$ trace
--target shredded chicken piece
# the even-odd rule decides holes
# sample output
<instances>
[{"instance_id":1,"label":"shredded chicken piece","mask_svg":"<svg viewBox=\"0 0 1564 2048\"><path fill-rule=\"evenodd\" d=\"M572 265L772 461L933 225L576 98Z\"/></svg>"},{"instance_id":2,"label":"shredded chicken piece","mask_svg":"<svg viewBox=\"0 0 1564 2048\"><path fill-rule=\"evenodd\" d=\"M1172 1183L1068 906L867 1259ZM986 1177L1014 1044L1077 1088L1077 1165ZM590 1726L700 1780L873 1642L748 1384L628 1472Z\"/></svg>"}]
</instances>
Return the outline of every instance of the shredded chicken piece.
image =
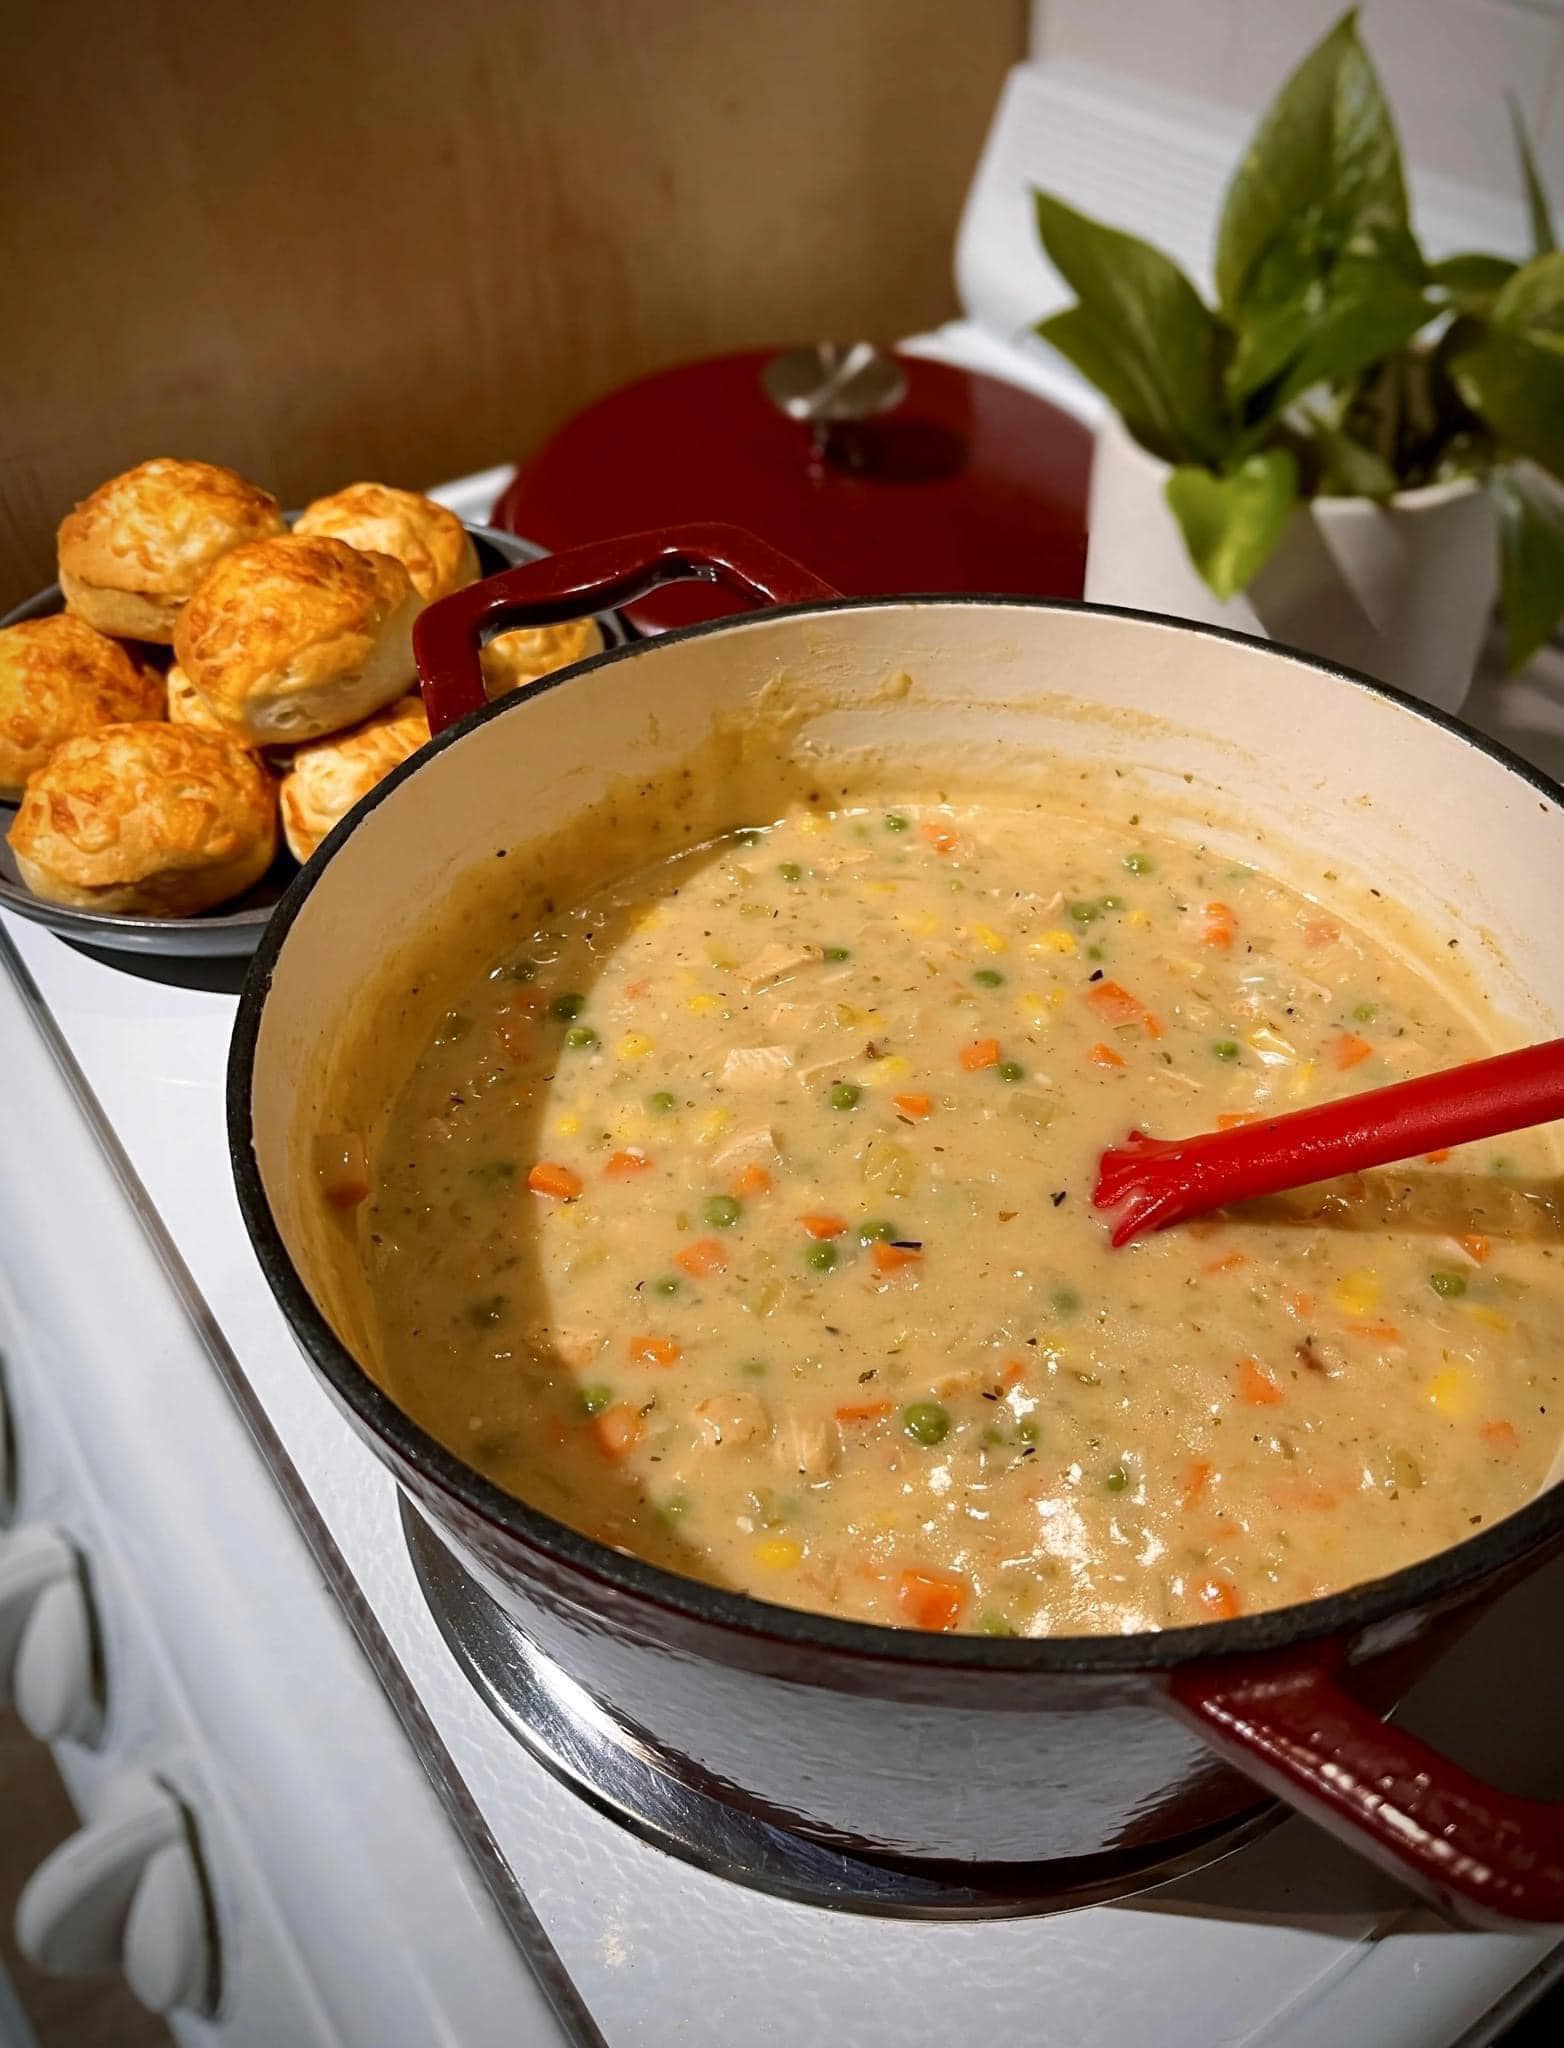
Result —
<instances>
[{"instance_id":1,"label":"shredded chicken piece","mask_svg":"<svg viewBox=\"0 0 1564 2048\"><path fill-rule=\"evenodd\" d=\"M793 1064L789 1049L783 1045L732 1048L727 1054L717 1078L717 1086L732 1088L744 1088L770 1085Z\"/></svg>"},{"instance_id":2,"label":"shredded chicken piece","mask_svg":"<svg viewBox=\"0 0 1564 2048\"><path fill-rule=\"evenodd\" d=\"M697 1447L702 1450L743 1447L771 1434L771 1423L765 1404L757 1394L745 1389L708 1397L697 1403L692 1411L699 1433Z\"/></svg>"},{"instance_id":3,"label":"shredded chicken piece","mask_svg":"<svg viewBox=\"0 0 1564 2048\"><path fill-rule=\"evenodd\" d=\"M747 1165L771 1166L781 1155L773 1127L767 1123L743 1127L712 1154L712 1167L724 1175L740 1171Z\"/></svg>"},{"instance_id":4,"label":"shredded chicken piece","mask_svg":"<svg viewBox=\"0 0 1564 2048\"><path fill-rule=\"evenodd\" d=\"M778 1427L774 1439L774 1456L784 1470L812 1480L828 1477L837 1465L840 1447L839 1435L834 1421L809 1419L789 1414Z\"/></svg>"},{"instance_id":5,"label":"shredded chicken piece","mask_svg":"<svg viewBox=\"0 0 1564 2048\"><path fill-rule=\"evenodd\" d=\"M865 1038L861 1030L845 1028L830 1043L800 1050L800 1056L793 1060L792 1064L800 1080L807 1084L824 1074L840 1072L864 1054Z\"/></svg>"},{"instance_id":6,"label":"shredded chicken piece","mask_svg":"<svg viewBox=\"0 0 1564 2048\"><path fill-rule=\"evenodd\" d=\"M864 846L841 846L824 841L812 847L809 854L809 865L816 873L829 874L844 868L869 862L873 857L872 847Z\"/></svg>"},{"instance_id":7,"label":"shredded chicken piece","mask_svg":"<svg viewBox=\"0 0 1564 2048\"><path fill-rule=\"evenodd\" d=\"M824 950L818 945L801 941L787 943L777 942L767 946L738 968L738 978L741 988L752 995L789 977L801 967L822 960Z\"/></svg>"},{"instance_id":8,"label":"shredded chicken piece","mask_svg":"<svg viewBox=\"0 0 1564 2048\"><path fill-rule=\"evenodd\" d=\"M540 1323L532 1326L529 1336L532 1347L541 1354L551 1354L572 1368L584 1368L597 1356L603 1341L602 1331L589 1325L575 1324L554 1325Z\"/></svg>"}]
</instances>

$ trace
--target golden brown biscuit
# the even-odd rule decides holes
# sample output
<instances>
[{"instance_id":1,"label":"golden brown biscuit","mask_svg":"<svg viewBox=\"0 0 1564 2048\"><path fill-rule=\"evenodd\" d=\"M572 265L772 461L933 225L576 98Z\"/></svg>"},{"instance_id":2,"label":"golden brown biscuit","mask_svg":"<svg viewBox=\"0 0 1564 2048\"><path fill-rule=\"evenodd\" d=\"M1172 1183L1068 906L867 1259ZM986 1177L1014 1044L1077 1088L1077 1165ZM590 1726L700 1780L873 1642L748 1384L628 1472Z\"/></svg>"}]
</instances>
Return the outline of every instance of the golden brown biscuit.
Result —
<instances>
[{"instance_id":1,"label":"golden brown biscuit","mask_svg":"<svg viewBox=\"0 0 1564 2048\"><path fill-rule=\"evenodd\" d=\"M233 735L254 745L295 744L355 724L404 692L415 678L411 630L422 603L401 563L384 554L360 551L338 540L292 534L239 547L220 559L200 585L178 622L175 643L177 661L216 718Z\"/></svg>"},{"instance_id":2,"label":"golden brown biscuit","mask_svg":"<svg viewBox=\"0 0 1564 2048\"><path fill-rule=\"evenodd\" d=\"M514 691L551 672L601 652L604 642L595 619L585 618L548 626L515 629L499 634L482 648L480 662L486 693L491 699Z\"/></svg>"},{"instance_id":3,"label":"golden brown biscuit","mask_svg":"<svg viewBox=\"0 0 1564 2048\"><path fill-rule=\"evenodd\" d=\"M211 710L177 662L170 666L166 679L166 715L171 723L190 726L203 731L220 733L233 738Z\"/></svg>"},{"instance_id":4,"label":"golden brown biscuit","mask_svg":"<svg viewBox=\"0 0 1564 2048\"><path fill-rule=\"evenodd\" d=\"M160 717L163 699L162 680L154 671L137 663L125 649L77 618L62 613L0 629L0 798L15 799L27 779L62 741L105 724Z\"/></svg>"},{"instance_id":5,"label":"golden brown biscuit","mask_svg":"<svg viewBox=\"0 0 1564 2048\"><path fill-rule=\"evenodd\" d=\"M417 696L406 696L351 730L299 747L294 753L279 788L282 826L288 848L301 863L308 860L334 825L385 777L429 740L430 730L422 702Z\"/></svg>"},{"instance_id":6,"label":"golden brown biscuit","mask_svg":"<svg viewBox=\"0 0 1564 2048\"><path fill-rule=\"evenodd\" d=\"M191 916L240 894L262 875L274 859L277 840L276 788L253 753L227 737L159 721L108 726L65 742L30 780L8 836L23 881L33 894L60 905L122 914L163 917Z\"/></svg>"},{"instance_id":7,"label":"golden brown biscuit","mask_svg":"<svg viewBox=\"0 0 1564 2048\"><path fill-rule=\"evenodd\" d=\"M374 483L357 483L312 502L295 522L294 532L339 539L360 549L389 555L402 562L421 597L431 603L476 580L480 568L473 543L458 517L422 494Z\"/></svg>"},{"instance_id":8,"label":"golden brown biscuit","mask_svg":"<svg viewBox=\"0 0 1564 2048\"><path fill-rule=\"evenodd\" d=\"M165 643L171 641L178 613L212 563L234 546L283 532L284 524L277 501L227 468L201 462L158 457L107 481L66 516L58 532L59 581L69 609L103 632Z\"/></svg>"}]
</instances>

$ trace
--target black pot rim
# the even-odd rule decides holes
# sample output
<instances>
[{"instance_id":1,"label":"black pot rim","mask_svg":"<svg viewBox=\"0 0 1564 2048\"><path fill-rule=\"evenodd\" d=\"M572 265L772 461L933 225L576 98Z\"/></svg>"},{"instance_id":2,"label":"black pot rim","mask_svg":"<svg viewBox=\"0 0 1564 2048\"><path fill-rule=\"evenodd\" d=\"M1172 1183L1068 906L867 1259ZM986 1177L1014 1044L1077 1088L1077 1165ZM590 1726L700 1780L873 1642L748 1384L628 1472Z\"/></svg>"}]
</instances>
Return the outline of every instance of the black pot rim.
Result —
<instances>
[{"instance_id":1,"label":"black pot rim","mask_svg":"<svg viewBox=\"0 0 1564 2048\"><path fill-rule=\"evenodd\" d=\"M391 1467L404 1466L501 1539L520 1566L531 1552L625 1598L648 1610L799 1651L935 1671L1025 1675L1153 1673L1229 1657L1264 1655L1362 1632L1407 1612L1454 1604L1544 1555L1564 1534L1564 1485L1556 1485L1492 1527L1400 1570L1313 1601L1230 1620L1141 1634L1006 1638L924 1632L837 1619L697 1581L609 1548L500 1489L412 1420L375 1381L337 1336L292 1262L263 1190L253 1145L252 1080L261 1018L275 965L296 918L353 830L435 755L489 721L521 712L540 695L596 670L672 644L785 619L899 607L987 606L1114 618L1237 645L1303 665L1320 677L1383 698L1498 763L1564 814L1564 787L1507 748L1394 687L1289 646L1160 613L1066 599L943 592L815 601L699 623L596 655L482 707L451 727L392 773L333 831L276 905L245 979L230 1048L226 1089L230 1160L242 1215L263 1273L304 1351L355 1423Z\"/></svg>"}]
</instances>

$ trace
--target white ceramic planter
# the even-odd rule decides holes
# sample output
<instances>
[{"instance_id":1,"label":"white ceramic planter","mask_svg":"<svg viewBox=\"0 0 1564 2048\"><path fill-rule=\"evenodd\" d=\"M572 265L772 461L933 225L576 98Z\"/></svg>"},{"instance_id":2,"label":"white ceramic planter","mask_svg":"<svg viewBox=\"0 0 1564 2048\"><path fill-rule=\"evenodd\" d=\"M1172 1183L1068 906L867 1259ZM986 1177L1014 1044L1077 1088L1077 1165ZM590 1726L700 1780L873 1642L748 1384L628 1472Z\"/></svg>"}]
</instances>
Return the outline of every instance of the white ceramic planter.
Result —
<instances>
[{"instance_id":1,"label":"white ceramic planter","mask_svg":"<svg viewBox=\"0 0 1564 2048\"><path fill-rule=\"evenodd\" d=\"M1163 493L1170 469L1135 442L1114 414L1099 429L1091 483L1086 597L1094 602L1127 606L1222 626L1270 639L1377 677L1440 709L1455 711L1466 696L1498 591L1496 523L1492 498L1483 486L1466 481L1411 490L1384 504L1353 498L1320 498L1297 508L1276 552L1250 588L1224 604L1198 575Z\"/></svg>"}]
</instances>

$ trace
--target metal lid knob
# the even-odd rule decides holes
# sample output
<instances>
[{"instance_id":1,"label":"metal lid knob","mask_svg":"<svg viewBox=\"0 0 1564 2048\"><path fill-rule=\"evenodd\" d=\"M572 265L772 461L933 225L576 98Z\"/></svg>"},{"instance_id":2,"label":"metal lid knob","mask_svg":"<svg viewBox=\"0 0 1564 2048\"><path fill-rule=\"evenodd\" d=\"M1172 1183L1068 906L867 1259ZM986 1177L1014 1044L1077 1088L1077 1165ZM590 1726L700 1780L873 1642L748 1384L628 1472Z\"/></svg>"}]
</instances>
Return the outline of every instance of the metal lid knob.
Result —
<instances>
[{"instance_id":1,"label":"metal lid knob","mask_svg":"<svg viewBox=\"0 0 1564 2048\"><path fill-rule=\"evenodd\" d=\"M908 386L905 370L892 356L867 341L848 344L824 342L779 355L765 365L762 382L773 403L788 416L821 429L838 424L869 419L895 408L905 397Z\"/></svg>"}]
</instances>

